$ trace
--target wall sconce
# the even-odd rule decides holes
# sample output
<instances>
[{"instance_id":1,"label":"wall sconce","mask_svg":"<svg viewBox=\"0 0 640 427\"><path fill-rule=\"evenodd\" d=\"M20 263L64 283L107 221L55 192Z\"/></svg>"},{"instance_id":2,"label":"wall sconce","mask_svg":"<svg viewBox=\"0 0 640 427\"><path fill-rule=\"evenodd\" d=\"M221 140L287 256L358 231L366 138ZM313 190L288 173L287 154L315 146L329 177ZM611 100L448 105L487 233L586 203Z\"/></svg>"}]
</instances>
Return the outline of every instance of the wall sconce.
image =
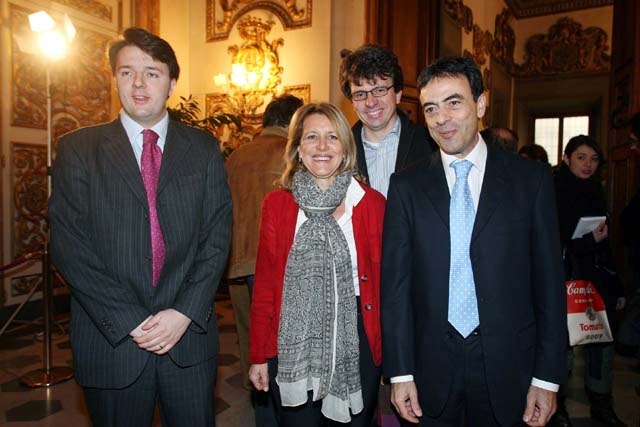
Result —
<instances>
[{"instance_id":1,"label":"wall sconce","mask_svg":"<svg viewBox=\"0 0 640 427\"><path fill-rule=\"evenodd\" d=\"M264 22L259 18L248 16L238 23L239 34L244 41L241 46L233 45L228 48L228 53L232 55L231 71L226 75L222 73L214 76L214 83L218 86L226 87L227 101L232 112L243 117L255 117L259 108L264 105L266 96L273 96L281 80L280 76L283 70L279 63L276 49L284 44L282 37L270 43L265 39L274 24L273 20Z\"/></svg>"}]
</instances>

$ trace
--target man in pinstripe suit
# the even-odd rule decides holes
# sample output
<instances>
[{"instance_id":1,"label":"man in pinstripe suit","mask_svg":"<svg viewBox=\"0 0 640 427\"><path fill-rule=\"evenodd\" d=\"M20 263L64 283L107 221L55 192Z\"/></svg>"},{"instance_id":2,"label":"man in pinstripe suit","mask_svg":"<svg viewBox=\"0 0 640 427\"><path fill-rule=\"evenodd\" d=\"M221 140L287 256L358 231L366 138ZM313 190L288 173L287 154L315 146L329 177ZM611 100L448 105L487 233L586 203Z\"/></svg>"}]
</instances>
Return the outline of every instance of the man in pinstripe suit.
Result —
<instances>
[{"instance_id":1,"label":"man in pinstripe suit","mask_svg":"<svg viewBox=\"0 0 640 427\"><path fill-rule=\"evenodd\" d=\"M78 130L63 137L58 146L53 172L53 190L50 202L51 251L55 264L66 278L71 290L71 340L77 381L83 386L89 413L95 426L150 426L157 400L165 426L212 426L215 422L213 407L218 339L212 301L228 254L231 225L231 203L223 164L215 139L205 133L168 119L166 100L173 92L180 70L173 49L166 41L141 29L125 29L122 39L110 44L109 57L122 106L119 118L110 123Z\"/></svg>"}]
</instances>

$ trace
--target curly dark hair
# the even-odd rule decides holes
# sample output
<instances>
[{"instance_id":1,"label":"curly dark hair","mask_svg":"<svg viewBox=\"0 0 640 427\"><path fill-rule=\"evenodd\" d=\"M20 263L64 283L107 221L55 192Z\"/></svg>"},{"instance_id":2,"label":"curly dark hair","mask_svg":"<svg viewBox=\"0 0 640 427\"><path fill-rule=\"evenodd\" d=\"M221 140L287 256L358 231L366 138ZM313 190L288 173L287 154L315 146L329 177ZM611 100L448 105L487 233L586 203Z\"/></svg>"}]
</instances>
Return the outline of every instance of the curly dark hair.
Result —
<instances>
[{"instance_id":1,"label":"curly dark hair","mask_svg":"<svg viewBox=\"0 0 640 427\"><path fill-rule=\"evenodd\" d=\"M474 101L477 101L479 97L483 93L484 89L482 77L480 70L472 60L462 57L450 57L438 59L421 72L418 78L417 87L418 94L433 78L452 77L466 77L470 85L472 94Z\"/></svg>"},{"instance_id":2,"label":"curly dark hair","mask_svg":"<svg viewBox=\"0 0 640 427\"><path fill-rule=\"evenodd\" d=\"M117 40L112 42L109 47L108 54L110 64L112 72L115 76L117 56L121 49L127 46L133 46L137 47L157 61L167 64L170 78L177 80L180 72L180 68L174 51L168 42L161 38L141 28L132 27L125 29L121 37Z\"/></svg>"},{"instance_id":3,"label":"curly dark hair","mask_svg":"<svg viewBox=\"0 0 640 427\"><path fill-rule=\"evenodd\" d=\"M372 44L366 44L354 51L343 49L341 53L342 62L340 67L339 76L341 89L343 93L347 98L351 99L351 83L358 85L364 80L371 81L381 78L388 78L392 80L394 89L397 93L403 89L403 74L396 55L389 50L381 46Z\"/></svg>"}]
</instances>

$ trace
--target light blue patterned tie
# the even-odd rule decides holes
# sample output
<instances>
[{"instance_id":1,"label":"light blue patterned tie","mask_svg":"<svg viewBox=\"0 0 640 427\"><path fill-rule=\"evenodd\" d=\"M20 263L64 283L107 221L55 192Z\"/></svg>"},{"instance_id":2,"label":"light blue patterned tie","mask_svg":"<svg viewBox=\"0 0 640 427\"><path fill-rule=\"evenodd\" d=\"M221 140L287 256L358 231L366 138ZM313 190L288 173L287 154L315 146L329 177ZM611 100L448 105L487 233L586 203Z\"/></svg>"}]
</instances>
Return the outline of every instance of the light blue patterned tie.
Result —
<instances>
[{"instance_id":1,"label":"light blue patterned tie","mask_svg":"<svg viewBox=\"0 0 640 427\"><path fill-rule=\"evenodd\" d=\"M456 181L451 195L450 206L450 264L449 287L448 320L453 327L465 338L479 325L479 319L473 272L469 253L472 231L475 218L475 210L467 178L473 164L466 160L452 162L450 166L454 168L456 173Z\"/></svg>"}]
</instances>

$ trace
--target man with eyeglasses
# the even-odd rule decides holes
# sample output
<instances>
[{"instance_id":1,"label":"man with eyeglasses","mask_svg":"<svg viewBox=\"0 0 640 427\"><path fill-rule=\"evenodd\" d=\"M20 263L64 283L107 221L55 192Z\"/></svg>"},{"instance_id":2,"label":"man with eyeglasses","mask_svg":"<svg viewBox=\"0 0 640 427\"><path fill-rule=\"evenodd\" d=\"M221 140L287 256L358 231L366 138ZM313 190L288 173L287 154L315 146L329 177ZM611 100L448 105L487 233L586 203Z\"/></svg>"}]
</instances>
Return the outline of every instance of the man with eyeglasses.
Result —
<instances>
[{"instance_id":1,"label":"man with eyeglasses","mask_svg":"<svg viewBox=\"0 0 640 427\"><path fill-rule=\"evenodd\" d=\"M352 128L356 143L358 168L361 175L366 178L369 185L380 192L386 197L391 174L430 157L432 151L427 139L425 128L411 122L405 113L397 108L402 96L403 82L402 70L394 53L380 46L367 44L354 51L344 50L340 53L343 59L340 70L340 83L343 94L352 102L354 109L360 120Z\"/></svg>"}]
</instances>

